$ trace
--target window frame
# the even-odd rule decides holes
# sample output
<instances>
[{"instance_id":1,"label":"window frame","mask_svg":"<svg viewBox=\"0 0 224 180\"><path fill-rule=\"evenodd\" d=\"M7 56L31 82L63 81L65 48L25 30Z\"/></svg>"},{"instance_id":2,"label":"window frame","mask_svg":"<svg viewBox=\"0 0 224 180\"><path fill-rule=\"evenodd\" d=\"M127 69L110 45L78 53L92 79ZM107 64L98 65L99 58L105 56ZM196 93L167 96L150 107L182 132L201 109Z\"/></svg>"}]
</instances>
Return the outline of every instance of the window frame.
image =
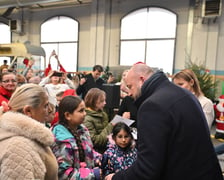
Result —
<instances>
[{"instance_id":1,"label":"window frame","mask_svg":"<svg viewBox=\"0 0 224 180\"><path fill-rule=\"evenodd\" d=\"M176 41L177 29L177 25L178 17L176 13L168 9L161 7L153 6L149 6L147 7L140 8L132 11L122 17L120 23L120 44L119 61L119 65L130 66L139 61L141 61L149 65L151 65L146 61L150 61L147 58L147 54L148 54L147 50L148 42L159 41L163 40L165 41L163 42L172 40L173 42L171 49L172 52L173 50L172 57L171 67L170 67L168 72L163 71L166 73L171 74L172 74L174 70L175 57ZM130 15L135 12L146 9L148 14L146 15L149 15L149 11L152 9L154 9L163 10L160 12L164 13L165 12L170 13L171 16L174 15L174 19L173 20L175 27L173 27L173 37L165 37L159 38L161 37L151 38L144 37L142 38L132 38L126 39L122 38L122 21ZM124 56L122 51L123 51L122 47L124 42L141 42L145 44L144 49L144 53L145 54L141 55L141 58L137 60L132 60L131 63L126 63L125 65L124 61L127 62L129 61L130 57L122 62L122 56ZM157 69L162 69L159 67L154 67ZM129 51L133 53L133 49Z\"/></svg>"},{"instance_id":2,"label":"window frame","mask_svg":"<svg viewBox=\"0 0 224 180\"><path fill-rule=\"evenodd\" d=\"M40 43L43 48L47 50L44 51L46 51L47 63L49 62L49 58L52 51L53 50L55 50L60 62L67 72L73 72L77 71L78 67L78 56L79 38L79 26L80 28L79 22L75 19L71 17L63 15L57 15L49 18L41 24L40 29ZM58 39L50 41L43 41L42 38L42 26L49 21L50 23L50 21L55 19L59 20L62 18L68 19L73 21L76 28L73 30L77 30L76 39L74 40L70 40L70 38L67 40L58 40ZM67 61L65 60L69 58L65 56L68 54L64 52L60 46L64 46L62 45L69 44L72 46L74 46L75 49L69 52L73 52L73 54L70 54L73 59L73 61ZM52 59L55 57L52 57L51 60L52 69L55 70L59 70L59 66L56 62L56 60ZM52 50L46 48L46 45L49 45L49 48L52 44ZM42 66L46 67L47 66L42 64ZM73 62L72 66L71 66L71 62ZM75 67L71 69L70 68L72 67ZM72 32L73 34L76 32Z\"/></svg>"}]
</instances>

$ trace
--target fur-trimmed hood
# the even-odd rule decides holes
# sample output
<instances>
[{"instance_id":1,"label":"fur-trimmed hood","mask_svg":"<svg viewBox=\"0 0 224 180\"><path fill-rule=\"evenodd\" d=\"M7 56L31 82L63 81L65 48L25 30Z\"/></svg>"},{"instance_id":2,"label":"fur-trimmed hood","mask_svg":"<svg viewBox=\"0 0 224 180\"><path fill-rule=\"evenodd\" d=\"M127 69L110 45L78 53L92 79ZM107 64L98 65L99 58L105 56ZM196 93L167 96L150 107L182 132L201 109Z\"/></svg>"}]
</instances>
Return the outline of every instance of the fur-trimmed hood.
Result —
<instances>
[{"instance_id":1,"label":"fur-trimmed hood","mask_svg":"<svg viewBox=\"0 0 224 180\"><path fill-rule=\"evenodd\" d=\"M8 111L10 112L8 112L4 113L0 118L0 128L6 131L5 133L1 133L0 136L0 141L14 136L23 136L27 138L38 142L46 146L50 146L54 141L54 138L52 132L43 124L21 113Z\"/></svg>"}]
</instances>

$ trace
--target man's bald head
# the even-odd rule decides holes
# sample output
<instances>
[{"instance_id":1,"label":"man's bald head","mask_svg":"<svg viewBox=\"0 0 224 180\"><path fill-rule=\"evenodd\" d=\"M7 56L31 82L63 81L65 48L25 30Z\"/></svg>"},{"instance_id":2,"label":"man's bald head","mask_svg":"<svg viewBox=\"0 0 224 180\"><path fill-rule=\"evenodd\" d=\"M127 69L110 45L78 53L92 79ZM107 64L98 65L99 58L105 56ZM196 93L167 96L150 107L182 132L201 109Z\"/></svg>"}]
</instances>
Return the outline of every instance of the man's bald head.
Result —
<instances>
[{"instance_id":1,"label":"man's bald head","mask_svg":"<svg viewBox=\"0 0 224 180\"><path fill-rule=\"evenodd\" d=\"M151 68L145 64L136 64L132 66L128 72L126 77L125 79L127 86L128 87L130 91L129 90L129 95L136 99L141 95L141 88L144 83L144 81L148 79L153 73L153 72L152 68Z\"/></svg>"}]
</instances>

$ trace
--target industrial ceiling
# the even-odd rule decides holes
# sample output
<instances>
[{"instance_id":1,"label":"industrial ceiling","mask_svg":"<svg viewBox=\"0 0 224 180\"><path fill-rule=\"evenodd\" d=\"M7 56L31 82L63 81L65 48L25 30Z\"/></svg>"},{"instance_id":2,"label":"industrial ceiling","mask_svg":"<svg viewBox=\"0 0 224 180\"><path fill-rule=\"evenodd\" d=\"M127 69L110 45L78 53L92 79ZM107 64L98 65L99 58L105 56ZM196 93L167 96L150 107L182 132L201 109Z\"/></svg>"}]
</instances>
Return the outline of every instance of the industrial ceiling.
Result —
<instances>
[{"instance_id":1,"label":"industrial ceiling","mask_svg":"<svg viewBox=\"0 0 224 180\"><path fill-rule=\"evenodd\" d=\"M53 8L69 6L78 6L82 5L89 4L93 1L91 0L0 0L0 17L7 18L13 11L18 10L22 8L27 8L31 10L36 10L46 8Z\"/></svg>"},{"instance_id":2,"label":"industrial ceiling","mask_svg":"<svg viewBox=\"0 0 224 180\"><path fill-rule=\"evenodd\" d=\"M17 7L15 8L23 7L36 8L41 7L39 8L48 7L56 6L71 5L78 5L88 3L89 3L93 0L0 0L0 9L4 8Z\"/></svg>"}]
</instances>

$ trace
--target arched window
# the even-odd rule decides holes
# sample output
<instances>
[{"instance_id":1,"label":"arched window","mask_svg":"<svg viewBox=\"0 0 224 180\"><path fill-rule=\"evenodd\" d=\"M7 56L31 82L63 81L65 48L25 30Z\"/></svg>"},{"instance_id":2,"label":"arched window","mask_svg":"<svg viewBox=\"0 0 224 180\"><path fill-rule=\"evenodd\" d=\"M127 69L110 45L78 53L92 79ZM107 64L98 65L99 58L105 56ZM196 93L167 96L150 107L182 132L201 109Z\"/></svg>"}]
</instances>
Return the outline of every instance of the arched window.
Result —
<instances>
[{"instance_id":1,"label":"arched window","mask_svg":"<svg viewBox=\"0 0 224 180\"><path fill-rule=\"evenodd\" d=\"M155 68L162 69L166 73L173 74L174 52L176 33L177 16L172 12L165 9L152 7L148 7L134 11L123 18L121 22L120 57L120 65L132 65L137 62L140 61L144 62L150 66Z\"/></svg>"},{"instance_id":2,"label":"arched window","mask_svg":"<svg viewBox=\"0 0 224 180\"><path fill-rule=\"evenodd\" d=\"M0 40L0 44L6 44L11 43L11 35L10 26L5 24L1 22L0 23L0 33L1 37ZM4 59L8 60L8 62L10 61L10 58L8 57L0 57L0 64L3 64L3 60L6 60ZM9 63L7 63L9 64L11 63Z\"/></svg>"},{"instance_id":3,"label":"arched window","mask_svg":"<svg viewBox=\"0 0 224 180\"><path fill-rule=\"evenodd\" d=\"M58 56L61 63L67 72L75 72L77 69L77 60L78 38L78 26L79 26L77 21L71 18L63 16L58 16L50 19L45 22L41 25L41 46L45 49L47 61L48 62L49 57L52 51L55 50ZM52 67L53 71L58 69L56 59L55 61L52 57L51 62Z\"/></svg>"}]
</instances>

